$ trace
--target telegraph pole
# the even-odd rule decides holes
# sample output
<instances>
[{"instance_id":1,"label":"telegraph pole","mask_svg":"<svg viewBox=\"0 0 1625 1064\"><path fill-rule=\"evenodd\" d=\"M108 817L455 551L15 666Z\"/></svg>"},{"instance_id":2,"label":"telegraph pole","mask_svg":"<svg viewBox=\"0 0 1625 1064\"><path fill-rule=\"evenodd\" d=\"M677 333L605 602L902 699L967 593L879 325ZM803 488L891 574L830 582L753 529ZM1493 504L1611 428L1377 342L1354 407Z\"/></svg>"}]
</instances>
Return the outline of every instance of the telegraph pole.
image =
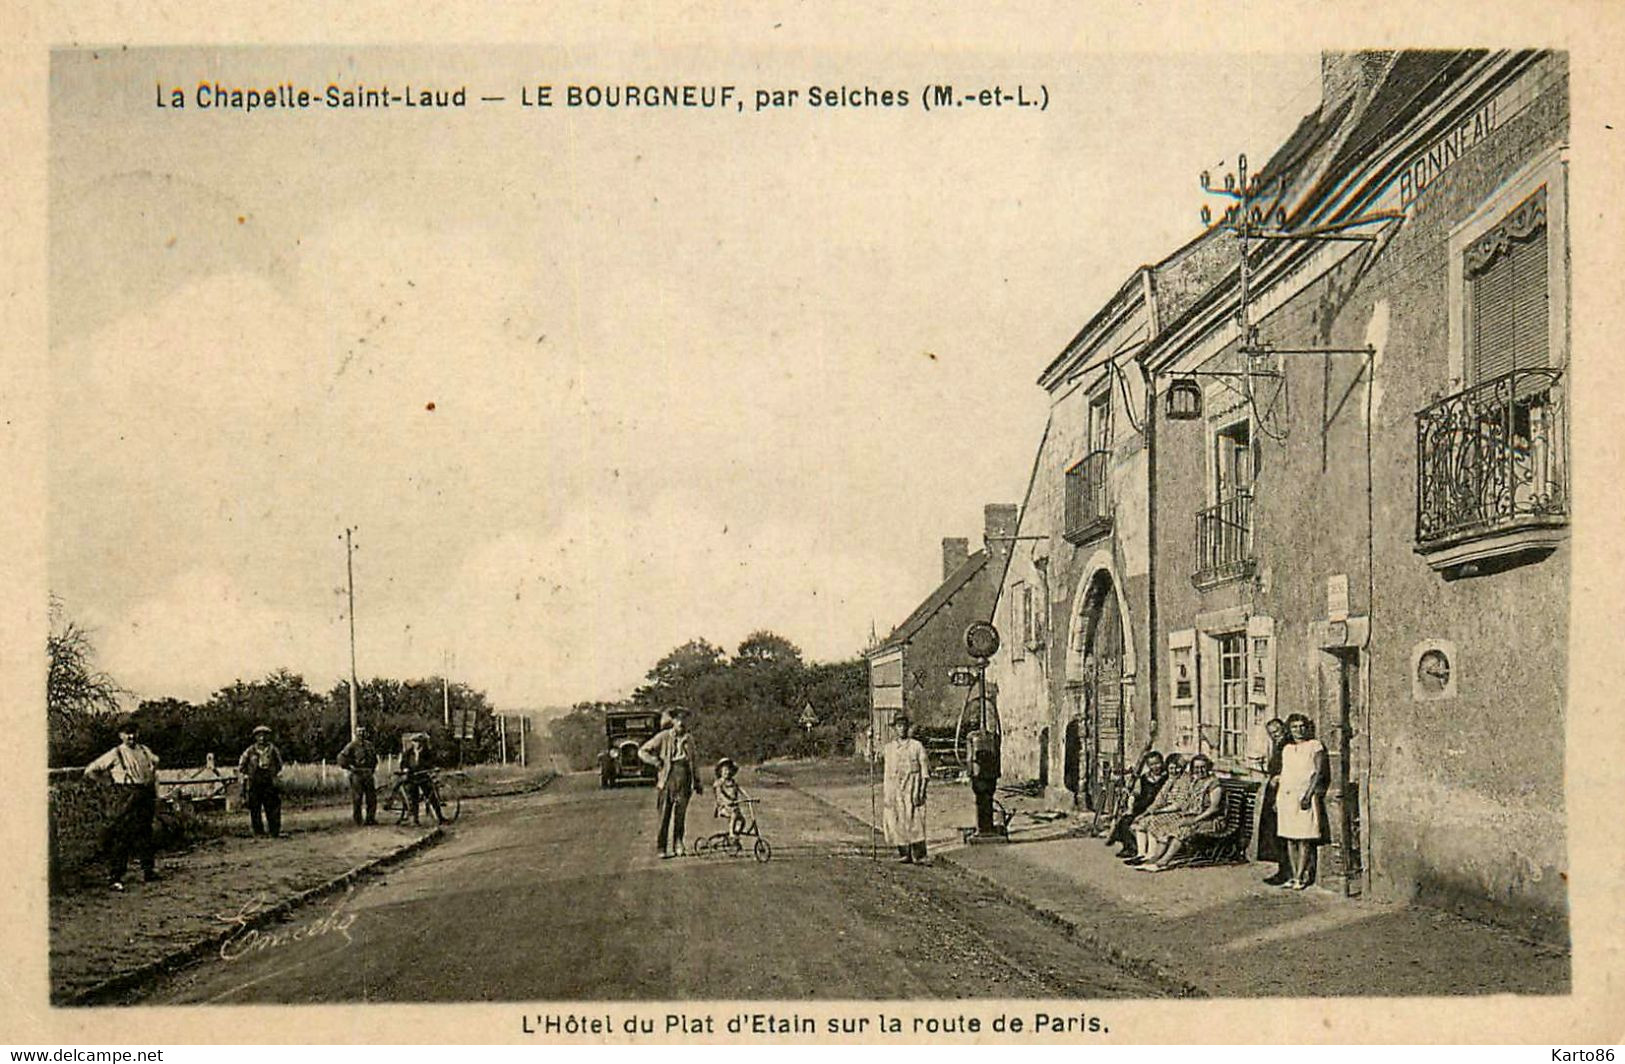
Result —
<instances>
[{"instance_id":1,"label":"telegraph pole","mask_svg":"<svg viewBox=\"0 0 1625 1064\"><path fill-rule=\"evenodd\" d=\"M442 672L443 692L443 723L449 730L450 724L449 695L449 672L451 665L451 656L449 650L443 654L443 668Z\"/></svg>"},{"instance_id":2,"label":"telegraph pole","mask_svg":"<svg viewBox=\"0 0 1625 1064\"><path fill-rule=\"evenodd\" d=\"M346 549L350 646L351 680L349 691L350 731L351 740L355 738L358 725L358 685L356 661L355 606L353 570L353 551L352 534L355 529L347 527L344 534Z\"/></svg>"}]
</instances>

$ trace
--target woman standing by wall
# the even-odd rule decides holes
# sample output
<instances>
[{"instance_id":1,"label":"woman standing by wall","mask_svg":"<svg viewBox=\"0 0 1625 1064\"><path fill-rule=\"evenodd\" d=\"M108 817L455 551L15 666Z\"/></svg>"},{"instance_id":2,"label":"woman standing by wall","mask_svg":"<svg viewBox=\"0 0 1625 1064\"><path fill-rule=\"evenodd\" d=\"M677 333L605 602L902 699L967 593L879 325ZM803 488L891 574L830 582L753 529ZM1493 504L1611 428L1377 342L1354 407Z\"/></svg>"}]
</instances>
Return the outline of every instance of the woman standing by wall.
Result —
<instances>
[{"instance_id":1,"label":"woman standing by wall","mask_svg":"<svg viewBox=\"0 0 1625 1064\"><path fill-rule=\"evenodd\" d=\"M1312 875L1315 851L1322 837L1322 783L1327 777L1327 758L1323 745L1313 737L1309 719L1303 714L1293 713L1286 720L1288 742L1282 751L1276 813L1278 835L1286 845L1292 874L1284 885L1289 889L1306 889Z\"/></svg>"},{"instance_id":2,"label":"woman standing by wall","mask_svg":"<svg viewBox=\"0 0 1625 1064\"><path fill-rule=\"evenodd\" d=\"M1282 753L1287 743L1286 725L1280 720L1273 718L1266 722L1265 729L1269 747L1263 768L1267 777L1260 796L1258 824L1255 832L1256 844L1256 859L1261 862L1273 862L1278 866L1263 882L1277 886L1285 885L1291 877L1291 870L1284 844L1279 836L1277 811L1282 763Z\"/></svg>"}]
</instances>

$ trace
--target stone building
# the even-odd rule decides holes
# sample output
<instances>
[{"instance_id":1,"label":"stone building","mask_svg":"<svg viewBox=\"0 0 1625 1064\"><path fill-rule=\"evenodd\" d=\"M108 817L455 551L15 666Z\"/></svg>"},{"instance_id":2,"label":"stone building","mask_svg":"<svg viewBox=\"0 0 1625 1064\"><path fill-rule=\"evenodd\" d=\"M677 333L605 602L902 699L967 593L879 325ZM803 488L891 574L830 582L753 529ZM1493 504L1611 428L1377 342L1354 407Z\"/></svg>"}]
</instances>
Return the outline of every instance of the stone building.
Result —
<instances>
[{"instance_id":1,"label":"stone building","mask_svg":"<svg viewBox=\"0 0 1625 1064\"><path fill-rule=\"evenodd\" d=\"M984 548L970 554L967 538L944 538L941 583L885 638L864 653L868 661L876 747L892 738L891 719L897 708L905 709L917 726L951 734L965 702L965 688L951 686L952 669L973 664L964 642L965 628L990 616L999 580L1008 559L1018 510L1014 504L990 504L984 508Z\"/></svg>"},{"instance_id":2,"label":"stone building","mask_svg":"<svg viewBox=\"0 0 1625 1064\"><path fill-rule=\"evenodd\" d=\"M1155 320L1151 270L1138 270L1046 369L1037 382L1050 393L1050 411L1022 508L1018 534L993 618L1004 643L989 672L999 691L1005 773L1038 779L1056 798L1094 807L1102 802L1111 777L1150 737L1147 585L1149 581L1147 468L1143 432L1145 386L1133 354L1151 338Z\"/></svg>"},{"instance_id":3,"label":"stone building","mask_svg":"<svg viewBox=\"0 0 1625 1064\"><path fill-rule=\"evenodd\" d=\"M1012 646L997 662L1012 771L1048 779L1068 765L1066 729L1125 764L1146 747L1208 752L1227 777L1260 779L1266 719L1300 711L1313 719L1330 756L1330 834L1319 875L1321 887L1436 904L1559 941L1566 936L1563 764L1569 571L1566 406L1569 314L1566 189L1568 65L1563 53L1455 51L1326 54L1321 105L1259 170L1233 185L1215 226L1118 293L1041 379L1054 401L1020 529L1048 539L1015 554L995 612L1004 631L1025 630L1027 586L1040 586L1044 676ZM1111 521L1080 545L1066 494L1089 460L1106 469ZM1092 436L1094 388L1108 377L1121 404L1106 436ZM1121 666L1111 660L1117 625L1124 633Z\"/></svg>"}]
</instances>

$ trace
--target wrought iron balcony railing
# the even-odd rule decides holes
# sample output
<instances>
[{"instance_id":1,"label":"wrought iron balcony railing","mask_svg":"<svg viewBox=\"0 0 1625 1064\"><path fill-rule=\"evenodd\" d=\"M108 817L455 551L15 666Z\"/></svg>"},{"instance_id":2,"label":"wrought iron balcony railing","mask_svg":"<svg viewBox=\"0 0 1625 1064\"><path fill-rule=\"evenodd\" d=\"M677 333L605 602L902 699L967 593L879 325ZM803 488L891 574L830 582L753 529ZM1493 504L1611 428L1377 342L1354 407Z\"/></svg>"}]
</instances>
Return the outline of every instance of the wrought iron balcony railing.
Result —
<instances>
[{"instance_id":1,"label":"wrought iron balcony railing","mask_svg":"<svg viewBox=\"0 0 1625 1064\"><path fill-rule=\"evenodd\" d=\"M1210 587L1226 581L1250 576L1255 570L1251 517L1252 495L1246 491L1238 493L1200 511L1196 514L1197 548L1196 570L1192 577L1193 583L1200 588Z\"/></svg>"},{"instance_id":2,"label":"wrought iron balcony railing","mask_svg":"<svg viewBox=\"0 0 1625 1064\"><path fill-rule=\"evenodd\" d=\"M1066 474L1065 518L1063 537L1075 545L1096 538L1108 531L1111 526L1111 512L1108 491L1108 464L1110 452L1098 450L1089 454L1069 469Z\"/></svg>"},{"instance_id":3,"label":"wrought iron balcony railing","mask_svg":"<svg viewBox=\"0 0 1625 1064\"><path fill-rule=\"evenodd\" d=\"M1419 550L1438 549L1482 536L1528 526L1545 527L1567 523L1566 451L1560 369L1519 369L1433 403L1417 414L1417 505L1416 534Z\"/></svg>"}]
</instances>

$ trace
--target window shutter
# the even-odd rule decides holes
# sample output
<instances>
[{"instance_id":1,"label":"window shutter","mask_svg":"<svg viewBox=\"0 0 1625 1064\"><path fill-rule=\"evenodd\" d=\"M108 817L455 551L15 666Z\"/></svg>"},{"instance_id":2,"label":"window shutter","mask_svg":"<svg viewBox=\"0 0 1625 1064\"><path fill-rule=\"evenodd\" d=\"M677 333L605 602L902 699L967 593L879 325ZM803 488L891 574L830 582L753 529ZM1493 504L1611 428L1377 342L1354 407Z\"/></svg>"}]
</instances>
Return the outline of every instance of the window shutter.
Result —
<instances>
[{"instance_id":1,"label":"window shutter","mask_svg":"<svg viewBox=\"0 0 1625 1064\"><path fill-rule=\"evenodd\" d=\"M1249 642L1249 700L1254 707L1254 723L1261 723L1274 714L1276 679L1276 653L1273 618L1265 615L1252 615L1247 620L1247 634Z\"/></svg>"},{"instance_id":2,"label":"window shutter","mask_svg":"<svg viewBox=\"0 0 1625 1064\"><path fill-rule=\"evenodd\" d=\"M1016 637L1009 640L1012 659L1020 661L1025 659L1026 644L1024 624L1029 604L1026 595L1026 586L1024 582L1017 582L1011 586L1009 617L1009 631Z\"/></svg>"},{"instance_id":3,"label":"window shutter","mask_svg":"<svg viewBox=\"0 0 1625 1064\"><path fill-rule=\"evenodd\" d=\"M1473 295L1475 374L1477 381L1482 382L1504 375L1514 369L1514 341L1515 333L1511 257L1503 255L1490 267L1473 279Z\"/></svg>"},{"instance_id":4,"label":"window shutter","mask_svg":"<svg viewBox=\"0 0 1625 1064\"><path fill-rule=\"evenodd\" d=\"M1516 271L1513 287L1513 313L1516 342L1514 358L1518 369L1544 367L1548 365L1549 329L1547 294L1547 231L1543 226L1518 248L1513 258Z\"/></svg>"},{"instance_id":5,"label":"window shutter","mask_svg":"<svg viewBox=\"0 0 1625 1064\"><path fill-rule=\"evenodd\" d=\"M1501 223L1474 242L1467 252L1465 265L1470 287L1472 366L1473 383L1483 383L1519 369L1543 367L1549 364L1548 270L1544 189L1524 202Z\"/></svg>"}]
</instances>

